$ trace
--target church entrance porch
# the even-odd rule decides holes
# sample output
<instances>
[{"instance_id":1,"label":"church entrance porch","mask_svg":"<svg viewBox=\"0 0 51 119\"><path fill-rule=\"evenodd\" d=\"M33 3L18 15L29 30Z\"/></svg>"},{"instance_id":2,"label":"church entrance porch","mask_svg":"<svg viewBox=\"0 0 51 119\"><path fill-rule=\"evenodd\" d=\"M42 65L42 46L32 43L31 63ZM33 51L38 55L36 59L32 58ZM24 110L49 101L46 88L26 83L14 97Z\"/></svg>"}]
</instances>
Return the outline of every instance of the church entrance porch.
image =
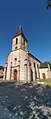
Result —
<instances>
[{"instance_id":1,"label":"church entrance porch","mask_svg":"<svg viewBox=\"0 0 51 119\"><path fill-rule=\"evenodd\" d=\"M15 68L14 73L14 80L17 81L17 70Z\"/></svg>"}]
</instances>

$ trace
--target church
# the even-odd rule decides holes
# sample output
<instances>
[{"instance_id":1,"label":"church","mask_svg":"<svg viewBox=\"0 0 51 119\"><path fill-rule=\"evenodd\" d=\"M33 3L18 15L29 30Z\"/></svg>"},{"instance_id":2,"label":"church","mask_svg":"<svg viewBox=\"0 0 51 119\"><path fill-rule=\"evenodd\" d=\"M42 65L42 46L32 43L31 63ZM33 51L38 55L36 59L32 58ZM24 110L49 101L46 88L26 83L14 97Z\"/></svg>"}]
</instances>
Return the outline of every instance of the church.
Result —
<instances>
[{"instance_id":1,"label":"church","mask_svg":"<svg viewBox=\"0 0 51 119\"><path fill-rule=\"evenodd\" d=\"M40 75L41 69L40 65L42 62L31 54L28 50L28 41L24 34L21 26L20 26L17 32L12 38L12 49L8 56L7 57L4 69L4 76L3 80L15 81L19 82L23 82L27 83L28 81L28 83L35 80L40 79ZM39 69L40 67L40 71L39 73Z\"/></svg>"}]
</instances>

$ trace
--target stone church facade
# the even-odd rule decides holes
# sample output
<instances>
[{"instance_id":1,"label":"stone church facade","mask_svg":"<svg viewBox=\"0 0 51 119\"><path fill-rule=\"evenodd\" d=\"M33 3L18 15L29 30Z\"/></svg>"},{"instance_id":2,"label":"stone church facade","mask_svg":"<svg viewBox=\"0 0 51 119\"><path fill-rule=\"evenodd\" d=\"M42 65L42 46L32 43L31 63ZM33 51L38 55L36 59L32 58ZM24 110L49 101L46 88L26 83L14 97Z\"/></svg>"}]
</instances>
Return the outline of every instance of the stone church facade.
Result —
<instances>
[{"instance_id":1,"label":"stone church facade","mask_svg":"<svg viewBox=\"0 0 51 119\"><path fill-rule=\"evenodd\" d=\"M40 78L39 68L41 61L40 61L35 57L28 51L28 46L27 48L28 41L25 36L22 30L22 27L20 26L17 33L16 34L12 39L12 50L7 57L5 66L4 71L4 78L2 79L7 80L13 80L19 82L31 82L32 81Z\"/></svg>"}]
</instances>

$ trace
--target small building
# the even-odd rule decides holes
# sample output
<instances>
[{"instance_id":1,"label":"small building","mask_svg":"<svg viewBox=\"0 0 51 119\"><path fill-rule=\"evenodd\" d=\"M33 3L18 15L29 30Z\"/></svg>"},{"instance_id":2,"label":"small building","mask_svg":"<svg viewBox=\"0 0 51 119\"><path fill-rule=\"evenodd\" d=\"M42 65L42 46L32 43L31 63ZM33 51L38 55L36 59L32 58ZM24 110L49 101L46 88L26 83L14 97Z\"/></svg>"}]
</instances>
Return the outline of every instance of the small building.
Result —
<instances>
[{"instance_id":1,"label":"small building","mask_svg":"<svg viewBox=\"0 0 51 119\"><path fill-rule=\"evenodd\" d=\"M41 61L34 56L28 51L28 46L27 48L28 42L28 41L24 34L22 30L22 27L20 26L17 33L12 38L12 49L8 56L7 55L6 63L4 69L4 76L3 80L10 80L14 81L12 80L19 82L31 82L31 81L39 79L40 75L39 73L39 69Z\"/></svg>"},{"instance_id":2,"label":"small building","mask_svg":"<svg viewBox=\"0 0 51 119\"><path fill-rule=\"evenodd\" d=\"M0 66L0 80L3 79L4 73L4 67L2 66Z\"/></svg>"},{"instance_id":3,"label":"small building","mask_svg":"<svg viewBox=\"0 0 51 119\"><path fill-rule=\"evenodd\" d=\"M50 79L51 77L51 64L47 62L43 62L45 63L41 63L39 69L40 75L40 79Z\"/></svg>"}]
</instances>

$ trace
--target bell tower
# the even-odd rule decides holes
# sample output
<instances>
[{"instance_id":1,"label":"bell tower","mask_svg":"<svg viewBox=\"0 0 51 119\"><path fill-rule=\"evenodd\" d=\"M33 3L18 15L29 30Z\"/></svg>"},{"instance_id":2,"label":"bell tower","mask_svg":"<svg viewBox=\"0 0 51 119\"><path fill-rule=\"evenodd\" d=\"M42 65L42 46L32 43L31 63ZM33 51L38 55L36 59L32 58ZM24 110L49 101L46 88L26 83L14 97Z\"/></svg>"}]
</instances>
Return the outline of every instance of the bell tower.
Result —
<instances>
[{"instance_id":1,"label":"bell tower","mask_svg":"<svg viewBox=\"0 0 51 119\"><path fill-rule=\"evenodd\" d=\"M28 42L25 36L24 35L24 34L22 30L22 26L20 24L18 31L14 37L13 35L12 42L12 51L20 49L27 51L27 42Z\"/></svg>"}]
</instances>

